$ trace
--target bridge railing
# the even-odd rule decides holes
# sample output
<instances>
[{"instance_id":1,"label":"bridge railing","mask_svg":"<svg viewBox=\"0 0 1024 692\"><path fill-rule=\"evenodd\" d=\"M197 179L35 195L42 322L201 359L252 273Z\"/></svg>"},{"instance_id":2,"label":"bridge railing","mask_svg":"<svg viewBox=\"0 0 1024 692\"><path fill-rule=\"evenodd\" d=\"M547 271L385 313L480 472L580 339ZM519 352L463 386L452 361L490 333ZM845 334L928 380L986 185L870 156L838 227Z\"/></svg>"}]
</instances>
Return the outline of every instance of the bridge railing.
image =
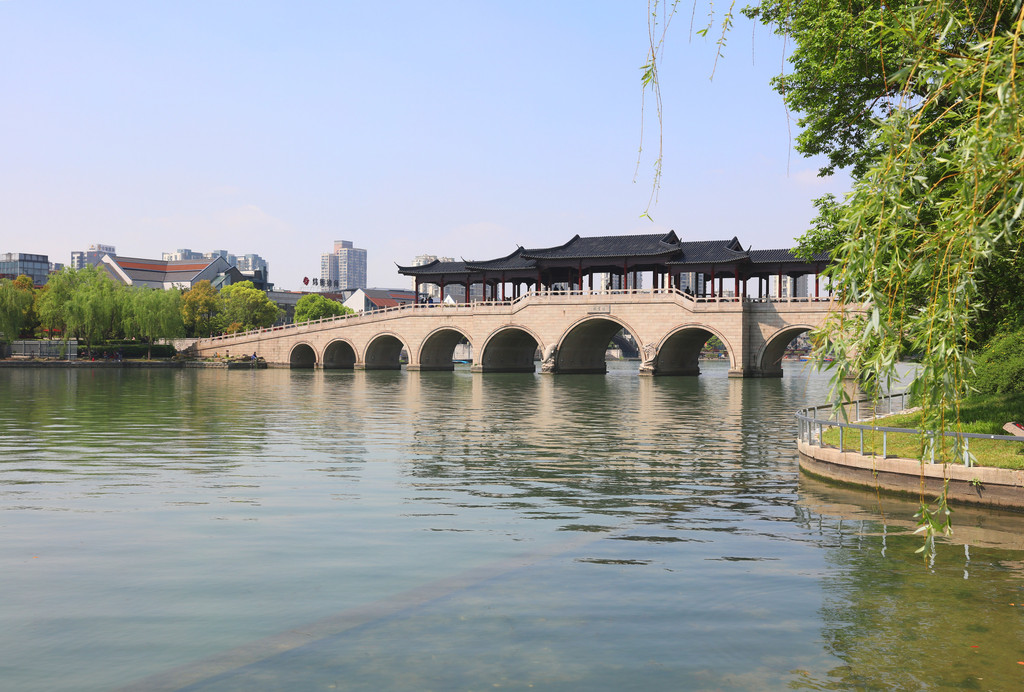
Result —
<instances>
[{"instance_id":1,"label":"bridge railing","mask_svg":"<svg viewBox=\"0 0 1024 692\"><path fill-rule=\"evenodd\" d=\"M370 316L376 316L413 311L464 308L514 306L539 297L584 296L663 295L673 295L696 304L741 302L740 300L753 303L784 303L829 301L829 298L759 298L743 297L739 299L731 296L721 297L699 297L674 287L664 288L653 289L632 288L628 289L580 289L530 291L515 299L497 300L483 300L466 303L410 303L367 311L323 318L316 320L280 325L209 337L209 341L220 341L295 329L301 327L343 323L349 320Z\"/></svg>"},{"instance_id":2,"label":"bridge railing","mask_svg":"<svg viewBox=\"0 0 1024 692\"><path fill-rule=\"evenodd\" d=\"M959 443L953 448L960 449L964 466L973 466L969 450L969 440L978 439L1024 442L1024 438L1012 435L1002 435L948 431L941 434L936 431L922 431L918 429L872 425L862 422L865 416L876 417L912 411L909 392L889 394L876 400L861 399L844 404L840 409L845 420L836 419L836 409L828 404L801 409L796 414L798 425L798 439L806 444L820 447L829 446L823 440L824 430L832 428L839 428L838 446L839 452L846 451L846 442L852 434L858 438L857 452L864 456L864 431L882 433L881 457L886 458L888 451L888 434L901 434L924 435L931 463L935 463L936 437L954 438ZM872 451L870 456L878 456Z\"/></svg>"}]
</instances>

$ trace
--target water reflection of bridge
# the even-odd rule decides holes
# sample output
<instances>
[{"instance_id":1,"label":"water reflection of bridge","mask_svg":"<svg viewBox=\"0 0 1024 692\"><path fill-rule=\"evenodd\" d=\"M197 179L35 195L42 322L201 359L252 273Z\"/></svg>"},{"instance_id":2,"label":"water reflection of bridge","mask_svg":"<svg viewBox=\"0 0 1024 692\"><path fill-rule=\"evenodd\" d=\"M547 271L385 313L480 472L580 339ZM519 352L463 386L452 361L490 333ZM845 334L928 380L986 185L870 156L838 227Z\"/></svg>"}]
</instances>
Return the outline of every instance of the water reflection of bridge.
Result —
<instances>
[{"instance_id":1,"label":"water reflection of bridge","mask_svg":"<svg viewBox=\"0 0 1024 692\"><path fill-rule=\"evenodd\" d=\"M585 290L532 292L512 300L458 304L407 305L380 311L198 340L196 349L200 355L257 353L269 363L293 368L358 369L399 369L401 352L407 352L409 370L453 370L452 356L456 345L465 340L472 346L474 372L535 372L535 352L543 353L542 373L605 373L605 350L612 337L624 329L632 335L641 353L640 375L697 375L700 350L711 335L719 338L727 350L731 377L781 377L781 360L787 345L795 337L821 324L832 305L827 299L729 298L696 298L673 287L647 290Z\"/></svg>"}]
</instances>

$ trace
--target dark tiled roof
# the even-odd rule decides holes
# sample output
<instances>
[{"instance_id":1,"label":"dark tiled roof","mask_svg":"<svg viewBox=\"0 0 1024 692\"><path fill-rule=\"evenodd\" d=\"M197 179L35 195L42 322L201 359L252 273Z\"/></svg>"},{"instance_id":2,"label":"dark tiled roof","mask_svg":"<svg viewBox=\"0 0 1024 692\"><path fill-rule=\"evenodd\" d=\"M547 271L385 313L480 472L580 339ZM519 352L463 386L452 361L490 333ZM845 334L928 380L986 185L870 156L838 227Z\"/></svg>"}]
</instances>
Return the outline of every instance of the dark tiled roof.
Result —
<instances>
[{"instance_id":1,"label":"dark tiled roof","mask_svg":"<svg viewBox=\"0 0 1024 692\"><path fill-rule=\"evenodd\" d=\"M552 248L528 250L524 251L524 257L531 259L579 259L588 258L653 256L670 254L679 250L679 240L673 230L666 234L650 234L640 235L581 237L577 235L565 244Z\"/></svg>"},{"instance_id":2,"label":"dark tiled roof","mask_svg":"<svg viewBox=\"0 0 1024 692\"><path fill-rule=\"evenodd\" d=\"M404 266L398 265L398 272L407 275L444 275L465 274L470 272L465 261L442 262L438 259L426 264L415 266Z\"/></svg>"},{"instance_id":3,"label":"dark tiled roof","mask_svg":"<svg viewBox=\"0 0 1024 692\"><path fill-rule=\"evenodd\" d=\"M474 270L493 271L511 271L528 269L532 269L536 267L535 260L525 257L523 253L530 252L519 246L514 252L504 257L492 260L482 261L465 261L466 266Z\"/></svg>"},{"instance_id":4,"label":"dark tiled roof","mask_svg":"<svg viewBox=\"0 0 1024 692\"><path fill-rule=\"evenodd\" d=\"M746 260L749 254L743 249L737 238L726 240L690 241L681 242L681 254L676 258L668 262L669 265L695 264L729 263Z\"/></svg>"},{"instance_id":5,"label":"dark tiled roof","mask_svg":"<svg viewBox=\"0 0 1024 692\"><path fill-rule=\"evenodd\" d=\"M788 270L795 270L813 263L826 263L830 261L828 254L817 254L809 261L795 257L789 249L745 250L737 238L695 241L683 241L672 231L666 234L582 237L577 235L564 244L555 247L526 249L520 247L505 257L481 261L442 262L438 260L419 266L398 266L399 273L419 277L450 277L457 280L486 272L499 272L530 271L538 269L538 265L549 268L567 260L598 260L589 263L590 267L609 265L612 260L648 257L681 270L689 265L691 271L704 271L698 267L732 264L752 265L791 265Z\"/></svg>"},{"instance_id":6,"label":"dark tiled roof","mask_svg":"<svg viewBox=\"0 0 1024 692\"><path fill-rule=\"evenodd\" d=\"M755 264L772 263L804 263L808 261L795 256L790 249L767 249L763 250L751 250L749 253L751 262ZM813 262L829 262L831 258L828 253L816 253L810 261Z\"/></svg>"}]
</instances>

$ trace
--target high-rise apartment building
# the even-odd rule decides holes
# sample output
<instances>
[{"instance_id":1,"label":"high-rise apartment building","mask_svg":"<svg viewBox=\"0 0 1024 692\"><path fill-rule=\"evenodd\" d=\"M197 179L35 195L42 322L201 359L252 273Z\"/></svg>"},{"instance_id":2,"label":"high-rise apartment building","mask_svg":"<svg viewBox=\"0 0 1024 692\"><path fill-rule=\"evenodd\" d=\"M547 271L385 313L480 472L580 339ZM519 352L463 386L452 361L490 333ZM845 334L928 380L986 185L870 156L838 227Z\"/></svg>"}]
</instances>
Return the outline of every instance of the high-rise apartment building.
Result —
<instances>
[{"instance_id":1,"label":"high-rise apartment building","mask_svg":"<svg viewBox=\"0 0 1024 692\"><path fill-rule=\"evenodd\" d=\"M115 246L96 243L90 245L87 251L73 251L71 254L71 261L69 266L73 269L82 269L88 266L93 266L99 264L105 254L116 255L116 250Z\"/></svg>"},{"instance_id":2,"label":"high-rise apartment building","mask_svg":"<svg viewBox=\"0 0 1024 692\"><path fill-rule=\"evenodd\" d=\"M354 248L351 241L339 240L334 242L334 249L332 253L322 253L321 258L321 269L320 286L341 289L352 289L367 288L367 254L365 249Z\"/></svg>"},{"instance_id":3,"label":"high-rise apartment building","mask_svg":"<svg viewBox=\"0 0 1024 692\"><path fill-rule=\"evenodd\" d=\"M439 284L420 284L420 299L429 299L435 302L443 302ZM429 254L422 254L413 258L412 266L423 266L435 261L446 262L455 262L454 258L450 257L440 257ZM446 287L445 295L452 295L455 302L462 302L458 292L459 286ZM415 278L413 278L413 284L415 289Z\"/></svg>"},{"instance_id":4,"label":"high-rise apartment building","mask_svg":"<svg viewBox=\"0 0 1024 692\"><path fill-rule=\"evenodd\" d=\"M257 254L250 253L236 257L235 265L241 272L251 272L262 271L265 276L268 272L268 265L267 261Z\"/></svg>"},{"instance_id":5,"label":"high-rise apartment building","mask_svg":"<svg viewBox=\"0 0 1024 692\"><path fill-rule=\"evenodd\" d=\"M182 249L178 249L174 252L162 252L162 260L170 262L173 261L184 261L204 259L202 253L192 251L191 249L186 248Z\"/></svg>"},{"instance_id":6,"label":"high-rise apartment building","mask_svg":"<svg viewBox=\"0 0 1024 692\"><path fill-rule=\"evenodd\" d=\"M594 288L598 290L622 290L624 287L623 276L620 274L604 273L594 274ZM630 272L626 277L625 284L625 288L632 289L639 289L643 287L642 275L638 272Z\"/></svg>"},{"instance_id":7,"label":"high-rise apartment building","mask_svg":"<svg viewBox=\"0 0 1024 692\"><path fill-rule=\"evenodd\" d=\"M781 293L781 298L804 298L812 296L814 293L813 275L803 275L795 279L789 276L782 276ZM774 297L779 297L779 276L773 276L769 278L769 296Z\"/></svg>"}]
</instances>

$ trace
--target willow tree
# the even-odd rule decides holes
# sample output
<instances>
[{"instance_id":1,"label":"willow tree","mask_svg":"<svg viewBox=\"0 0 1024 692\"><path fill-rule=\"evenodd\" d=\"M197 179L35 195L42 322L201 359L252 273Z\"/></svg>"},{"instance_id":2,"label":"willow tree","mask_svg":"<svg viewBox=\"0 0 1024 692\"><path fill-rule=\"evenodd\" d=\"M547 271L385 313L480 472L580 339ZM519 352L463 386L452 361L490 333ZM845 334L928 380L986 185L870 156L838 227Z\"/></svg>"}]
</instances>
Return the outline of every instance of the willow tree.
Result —
<instances>
[{"instance_id":1,"label":"willow tree","mask_svg":"<svg viewBox=\"0 0 1024 692\"><path fill-rule=\"evenodd\" d=\"M1024 172L1022 29L1022 2L929 1L876 3L859 0L765 0L744 12L793 40L789 71L775 79L773 84L799 118L798 151L827 156L824 175L839 167L852 171L853 187L845 201L819 200L820 217L804 243L832 249L836 309L815 337L817 355L834 357L834 398L842 400L844 378L856 377L873 388L892 383L900 359L911 352L921 359L910 386L923 409L923 429L957 431L960 405L971 391L971 348L1001 325L1024 316L1024 259L1021 255ZM934 507L922 500L921 523L930 536L944 525L945 492ZM664 33L653 29L645 81L655 85ZM945 462L962 458L959 437L947 445L941 436L935 449L920 450ZM653 3L652 26L666 27L676 5ZM731 7L724 18L720 50L731 21Z\"/></svg>"},{"instance_id":2,"label":"willow tree","mask_svg":"<svg viewBox=\"0 0 1024 692\"><path fill-rule=\"evenodd\" d=\"M13 340L17 339L23 327L28 323L29 315L33 301L33 293L19 287L12 279L0 279L0 340L9 344Z\"/></svg>"},{"instance_id":3,"label":"willow tree","mask_svg":"<svg viewBox=\"0 0 1024 692\"><path fill-rule=\"evenodd\" d=\"M137 337L148 343L147 360L151 358L151 346L157 339L178 337L184 333L184 324L181 311L182 301L181 293L177 290L166 290L147 287L134 287L129 290L125 303L124 320L125 332L130 336Z\"/></svg>"},{"instance_id":4,"label":"willow tree","mask_svg":"<svg viewBox=\"0 0 1024 692\"><path fill-rule=\"evenodd\" d=\"M63 316L67 331L85 341L87 351L91 354L92 344L112 336L121 328L124 297L124 289L102 270L95 267L87 267L78 270L71 287L70 296L63 305Z\"/></svg>"}]
</instances>

